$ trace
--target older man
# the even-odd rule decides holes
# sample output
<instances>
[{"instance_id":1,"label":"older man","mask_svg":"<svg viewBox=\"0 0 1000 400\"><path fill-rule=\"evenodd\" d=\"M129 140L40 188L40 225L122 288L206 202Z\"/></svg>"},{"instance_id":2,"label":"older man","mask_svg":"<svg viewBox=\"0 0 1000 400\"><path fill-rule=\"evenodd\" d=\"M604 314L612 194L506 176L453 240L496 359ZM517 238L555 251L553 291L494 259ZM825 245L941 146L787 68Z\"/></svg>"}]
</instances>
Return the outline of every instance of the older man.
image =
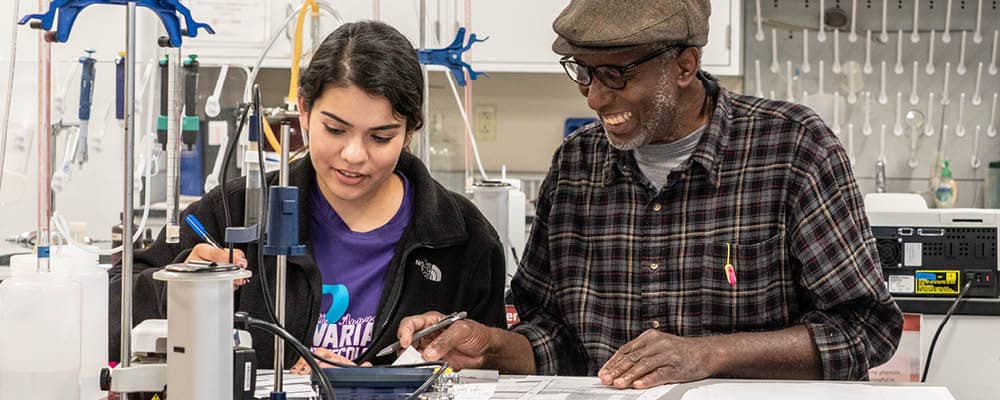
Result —
<instances>
[{"instance_id":1,"label":"older man","mask_svg":"<svg viewBox=\"0 0 1000 400\"><path fill-rule=\"evenodd\" d=\"M862 198L841 143L814 112L800 105L734 94L700 69L701 48L707 41L710 0L589 0L572 2L554 21L554 51L565 56L560 63L602 121L579 129L558 148L541 189L533 232L511 289L522 323L505 332L467 320L417 344L427 359L445 359L459 367L488 367L511 373L598 375L607 386L640 388L712 377L866 379L868 369L884 362L895 352L903 320L881 277L876 248L864 213ZM398 334L404 346L410 344L413 332L436 321L441 314L429 313L404 320Z\"/></svg>"}]
</instances>

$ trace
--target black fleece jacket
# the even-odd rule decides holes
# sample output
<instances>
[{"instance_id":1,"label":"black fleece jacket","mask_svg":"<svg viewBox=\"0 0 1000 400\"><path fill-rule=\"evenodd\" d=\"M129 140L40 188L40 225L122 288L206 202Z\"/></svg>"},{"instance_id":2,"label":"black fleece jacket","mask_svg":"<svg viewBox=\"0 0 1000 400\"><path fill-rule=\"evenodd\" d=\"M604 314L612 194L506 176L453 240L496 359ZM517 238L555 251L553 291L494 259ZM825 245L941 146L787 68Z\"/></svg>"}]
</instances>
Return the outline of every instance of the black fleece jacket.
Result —
<instances>
[{"instance_id":1,"label":"black fleece jacket","mask_svg":"<svg viewBox=\"0 0 1000 400\"><path fill-rule=\"evenodd\" d=\"M494 327L506 327L503 298L505 269L502 246L494 229L476 207L465 197L447 190L433 179L420 160L404 151L396 167L411 183L413 190L413 217L398 244L385 277L385 286L379 305L371 347L356 362L370 361L377 365L391 362L395 355L375 359L375 353L396 340L396 331L402 318L432 310L444 313L467 311L469 318ZM309 199L315 180L315 171L307 157L292 163L289 172L289 184L299 188L299 240L308 250L304 256L288 256L285 328L308 347L312 342L321 303L322 278L314 260L309 231ZM162 231L151 247L135 253L134 262L133 324L147 319L166 317L166 284L152 278L153 272L170 263L183 262L193 247L201 241L187 225L181 227L181 243L168 244ZM275 281L275 256L265 256L263 272L258 261L256 244L238 247L245 252L253 278L235 292L236 311L243 311L258 319L269 320L262 294L260 274L266 273L270 292L273 297ZM210 235L220 241L224 238L225 223L221 185L190 206L181 215L193 214L201 221ZM111 271L110 334L109 353L114 360L119 354L121 266L117 265ZM241 177L227 182L226 192L233 225L243 225L245 185ZM262 365L269 365L273 357L273 336L261 330L252 329L253 346ZM285 346L285 368L291 367L298 357L290 345ZM276 185L277 175L272 173L267 180Z\"/></svg>"}]
</instances>

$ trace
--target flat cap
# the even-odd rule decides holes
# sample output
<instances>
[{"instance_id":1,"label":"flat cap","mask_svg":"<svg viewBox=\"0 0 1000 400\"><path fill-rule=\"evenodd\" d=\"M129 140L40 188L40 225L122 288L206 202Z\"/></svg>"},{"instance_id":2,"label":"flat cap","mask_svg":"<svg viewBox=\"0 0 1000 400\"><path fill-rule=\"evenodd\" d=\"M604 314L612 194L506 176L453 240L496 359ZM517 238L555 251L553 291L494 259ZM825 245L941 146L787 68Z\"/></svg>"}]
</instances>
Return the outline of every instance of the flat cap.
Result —
<instances>
[{"instance_id":1,"label":"flat cap","mask_svg":"<svg viewBox=\"0 0 1000 400\"><path fill-rule=\"evenodd\" d=\"M578 55L625 51L650 44L704 46L707 42L711 7L710 0L572 0L553 22L553 29L558 35L552 46L553 52L563 55Z\"/></svg>"}]
</instances>

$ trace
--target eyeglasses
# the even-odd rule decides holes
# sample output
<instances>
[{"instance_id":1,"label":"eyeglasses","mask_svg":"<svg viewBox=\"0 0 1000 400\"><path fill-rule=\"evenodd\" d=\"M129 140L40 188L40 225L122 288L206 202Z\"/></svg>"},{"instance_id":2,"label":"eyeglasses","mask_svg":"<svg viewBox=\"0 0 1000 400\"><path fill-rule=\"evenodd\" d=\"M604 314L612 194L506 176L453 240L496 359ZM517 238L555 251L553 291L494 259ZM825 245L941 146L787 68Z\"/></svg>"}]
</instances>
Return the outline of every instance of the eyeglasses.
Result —
<instances>
[{"instance_id":1,"label":"eyeglasses","mask_svg":"<svg viewBox=\"0 0 1000 400\"><path fill-rule=\"evenodd\" d=\"M594 76L605 86L612 89L623 89L628 78L627 74L641 64L651 60L668 51L679 47L673 46L659 49L647 55L624 66L614 65L600 65L591 67L581 63L568 56L562 58L560 62L569 78L580 85L589 86L592 82Z\"/></svg>"}]
</instances>

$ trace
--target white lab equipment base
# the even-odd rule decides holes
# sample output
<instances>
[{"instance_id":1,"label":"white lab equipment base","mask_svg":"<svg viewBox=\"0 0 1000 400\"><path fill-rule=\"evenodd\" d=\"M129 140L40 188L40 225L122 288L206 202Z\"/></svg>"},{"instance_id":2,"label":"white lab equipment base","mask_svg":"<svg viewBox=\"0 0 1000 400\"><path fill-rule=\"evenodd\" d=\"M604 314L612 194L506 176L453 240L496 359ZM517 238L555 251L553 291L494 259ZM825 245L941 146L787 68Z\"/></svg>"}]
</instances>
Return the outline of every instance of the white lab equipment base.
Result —
<instances>
[{"instance_id":1,"label":"white lab equipment base","mask_svg":"<svg viewBox=\"0 0 1000 400\"><path fill-rule=\"evenodd\" d=\"M167 386L172 398L196 400L231 400L233 396L232 390L233 370L233 315L234 311L233 280L251 277L251 272L242 269L224 272L175 272L164 269L153 274L154 279L168 282L168 293Z\"/></svg>"}]
</instances>

